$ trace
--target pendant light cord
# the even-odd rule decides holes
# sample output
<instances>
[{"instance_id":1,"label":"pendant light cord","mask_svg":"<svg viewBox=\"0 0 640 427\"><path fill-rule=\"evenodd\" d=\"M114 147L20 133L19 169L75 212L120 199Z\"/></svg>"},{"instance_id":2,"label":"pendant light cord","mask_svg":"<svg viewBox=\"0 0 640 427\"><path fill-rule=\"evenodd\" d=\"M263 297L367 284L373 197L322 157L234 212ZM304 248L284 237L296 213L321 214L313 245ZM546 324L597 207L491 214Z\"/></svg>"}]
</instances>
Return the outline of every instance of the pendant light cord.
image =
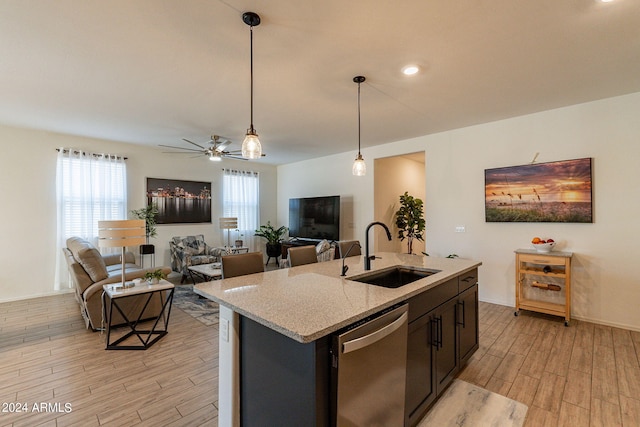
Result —
<instances>
[{"instance_id":1,"label":"pendant light cord","mask_svg":"<svg viewBox=\"0 0 640 427\"><path fill-rule=\"evenodd\" d=\"M360 102L360 86L361 84L362 83L358 82L358 154L360 157L361 151L360 152L361 147L361 123Z\"/></svg>"},{"instance_id":2,"label":"pendant light cord","mask_svg":"<svg viewBox=\"0 0 640 427\"><path fill-rule=\"evenodd\" d=\"M255 133L253 123L253 26L250 26L250 81L251 79L250 86L250 129L252 133Z\"/></svg>"}]
</instances>

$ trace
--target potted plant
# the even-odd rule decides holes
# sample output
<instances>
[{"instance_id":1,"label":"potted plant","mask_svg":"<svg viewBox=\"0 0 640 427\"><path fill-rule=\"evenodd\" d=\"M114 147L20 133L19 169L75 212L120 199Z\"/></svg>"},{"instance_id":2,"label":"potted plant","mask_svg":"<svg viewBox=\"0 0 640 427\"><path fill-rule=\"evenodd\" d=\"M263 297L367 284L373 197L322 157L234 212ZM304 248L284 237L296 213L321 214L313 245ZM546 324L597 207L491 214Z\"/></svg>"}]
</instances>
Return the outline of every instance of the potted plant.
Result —
<instances>
[{"instance_id":1,"label":"potted plant","mask_svg":"<svg viewBox=\"0 0 640 427\"><path fill-rule=\"evenodd\" d=\"M276 229L270 224L269 220L266 225L261 225L259 230L255 230L255 236L262 237L267 240L266 247L267 257L276 257L280 256L282 249L281 243L283 240L283 236L289 231L288 227L282 226Z\"/></svg>"},{"instance_id":2,"label":"potted plant","mask_svg":"<svg viewBox=\"0 0 640 427\"><path fill-rule=\"evenodd\" d=\"M154 245L149 244L149 238L157 236L156 227L156 217L158 213L157 205L153 204L150 204L145 207L140 209L130 211L131 215L136 219L141 219L145 220L145 224L146 244L140 246L140 254L143 255L154 254Z\"/></svg>"},{"instance_id":3,"label":"potted plant","mask_svg":"<svg viewBox=\"0 0 640 427\"><path fill-rule=\"evenodd\" d=\"M395 213L396 217L396 225L398 229L398 236L401 241L407 238L408 242L408 253L412 255L413 251L412 245L414 238L423 242L423 233L425 229L426 223L423 217L423 201L410 195L405 191L404 195L400 195L400 209Z\"/></svg>"},{"instance_id":4,"label":"potted plant","mask_svg":"<svg viewBox=\"0 0 640 427\"><path fill-rule=\"evenodd\" d=\"M160 280L165 278L165 276L162 270L158 269L154 271L147 271L144 276L144 280L145 278L149 283L153 284L157 284Z\"/></svg>"}]
</instances>

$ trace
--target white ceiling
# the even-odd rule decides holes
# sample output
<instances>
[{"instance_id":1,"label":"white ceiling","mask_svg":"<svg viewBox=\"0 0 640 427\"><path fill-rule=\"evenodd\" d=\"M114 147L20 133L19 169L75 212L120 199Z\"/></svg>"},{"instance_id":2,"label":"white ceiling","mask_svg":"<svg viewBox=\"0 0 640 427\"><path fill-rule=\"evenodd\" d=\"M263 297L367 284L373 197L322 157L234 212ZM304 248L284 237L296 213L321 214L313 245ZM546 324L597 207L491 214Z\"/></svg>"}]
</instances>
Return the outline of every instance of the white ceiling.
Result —
<instances>
[{"instance_id":1,"label":"white ceiling","mask_svg":"<svg viewBox=\"0 0 640 427\"><path fill-rule=\"evenodd\" d=\"M249 124L249 27L242 22L241 13L250 10L260 14L263 23L254 29L254 124L267 155L260 162L279 164L341 152L357 151L357 85L351 80L358 74L367 78L361 89L362 143L365 147L559 107L640 91L640 0L629 0L601 3L595 0L306 0L245 1L241 0L0 0L0 123L147 145L186 145L181 138L205 143L213 133L232 138L237 149ZM405 77L399 72L407 63L417 63L423 71L415 77Z\"/></svg>"}]
</instances>

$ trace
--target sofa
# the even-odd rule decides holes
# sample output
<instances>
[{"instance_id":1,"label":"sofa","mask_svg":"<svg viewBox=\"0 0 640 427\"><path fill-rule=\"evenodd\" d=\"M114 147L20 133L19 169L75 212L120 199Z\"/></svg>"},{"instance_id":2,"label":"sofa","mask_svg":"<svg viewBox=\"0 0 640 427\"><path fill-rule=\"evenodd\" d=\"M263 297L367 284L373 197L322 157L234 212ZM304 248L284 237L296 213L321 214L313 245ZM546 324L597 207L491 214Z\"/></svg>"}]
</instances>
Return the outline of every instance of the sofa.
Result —
<instances>
[{"instance_id":1,"label":"sofa","mask_svg":"<svg viewBox=\"0 0 640 427\"><path fill-rule=\"evenodd\" d=\"M170 243L171 269L174 271L182 274L181 283L189 276L189 271L187 267L204 264L209 264L215 262L220 262L223 255L227 255L228 251L224 248L213 247L205 243L203 234L191 236L178 236L171 238Z\"/></svg>"},{"instance_id":2,"label":"sofa","mask_svg":"<svg viewBox=\"0 0 640 427\"><path fill-rule=\"evenodd\" d=\"M94 330L101 330L109 319L103 319L103 285L107 284L118 283L122 282L122 268L121 255L117 254L102 256L98 250L86 240L78 237L72 237L66 240L66 246L63 250L67 264L70 278L75 288L75 296L80 306L80 310L87 328ZM135 264L135 259L133 253L125 252L125 281L130 281L137 278L143 278L146 272L160 269L167 276L172 270L168 267L156 267L144 269ZM146 301L147 295L142 295L138 297L130 297L118 302L129 319L136 319L140 315ZM144 319L156 317L161 311L162 303L159 293L156 293L140 318ZM112 325L117 325L126 322L116 310L113 314ZM106 294L104 303L107 307L110 302Z\"/></svg>"}]
</instances>

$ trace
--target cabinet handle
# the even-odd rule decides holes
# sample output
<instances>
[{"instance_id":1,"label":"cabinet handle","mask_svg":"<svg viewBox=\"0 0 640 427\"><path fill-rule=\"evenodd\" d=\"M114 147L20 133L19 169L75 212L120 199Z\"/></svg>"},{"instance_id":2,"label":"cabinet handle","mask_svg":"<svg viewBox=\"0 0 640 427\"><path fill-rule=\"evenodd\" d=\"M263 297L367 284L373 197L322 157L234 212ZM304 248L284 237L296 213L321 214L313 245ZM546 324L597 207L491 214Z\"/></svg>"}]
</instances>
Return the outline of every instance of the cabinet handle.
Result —
<instances>
[{"instance_id":1,"label":"cabinet handle","mask_svg":"<svg viewBox=\"0 0 640 427\"><path fill-rule=\"evenodd\" d=\"M461 318L463 320L456 322L464 328L466 327L465 312L465 301L463 300L458 302L458 306L459 308L458 312L462 314L460 315L459 313L459 318Z\"/></svg>"},{"instance_id":2,"label":"cabinet handle","mask_svg":"<svg viewBox=\"0 0 640 427\"><path fill-rule=\"evenodd\" d=\"M442 316L439 316L438 319L438 342L439 348L442 348L443 347L442 340L443 333L442 320Z\"/></svg>"},{"instance_id":3,"label":"cabinet handle","mask_svg":"<svg viewBox=\"0 0 640 427\"><path fill-rule=\"evenodd\" d=\"M460 279L464 282L469 282L469 280L471 280L475 279L475 276L468 276L463 279Z\"/></svg>"},{"instance_id":4,"label":"cabinet handle","mask_svg":"<svg viewBox=\"0 0 640 427\"><path fill-rule=\"evenodd\" d=\"M438 318L434 318L430 320L431 330L431 343L432 347L438 348L438 328L437 326L438 322Z\"/></svg>"}]
</instances>

